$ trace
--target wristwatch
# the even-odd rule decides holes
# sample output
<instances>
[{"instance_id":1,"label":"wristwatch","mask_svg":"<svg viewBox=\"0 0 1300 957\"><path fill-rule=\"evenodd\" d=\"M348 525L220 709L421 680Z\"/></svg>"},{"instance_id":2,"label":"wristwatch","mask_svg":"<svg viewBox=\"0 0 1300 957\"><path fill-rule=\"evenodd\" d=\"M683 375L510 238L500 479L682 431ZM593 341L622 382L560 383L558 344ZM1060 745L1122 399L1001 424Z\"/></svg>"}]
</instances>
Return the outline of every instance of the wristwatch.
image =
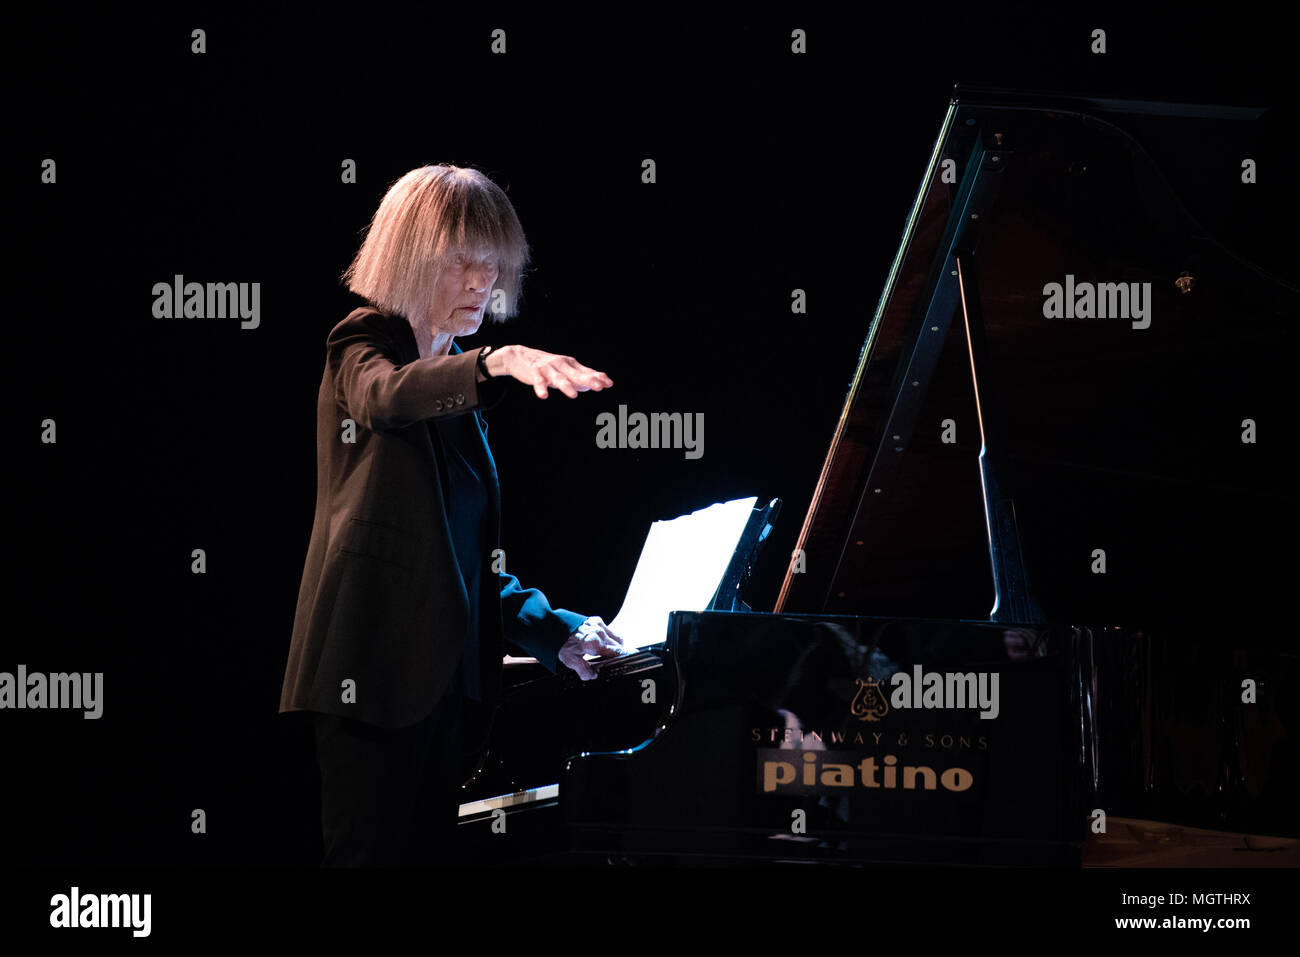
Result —
<instances>
[{"instance_id":1,"label":"wristwatch","mask_svg":"<svg viewBox=\"0 0 1300 957\"><path fill-rule=\"evenodd\" d=\"M485 379L493 378L492 374L487 370L486 361L487 356L493 351L495 347L491 345L486 345L480 352L476 363L478 370L480 370Z\"/></svg>"}]
</instances>

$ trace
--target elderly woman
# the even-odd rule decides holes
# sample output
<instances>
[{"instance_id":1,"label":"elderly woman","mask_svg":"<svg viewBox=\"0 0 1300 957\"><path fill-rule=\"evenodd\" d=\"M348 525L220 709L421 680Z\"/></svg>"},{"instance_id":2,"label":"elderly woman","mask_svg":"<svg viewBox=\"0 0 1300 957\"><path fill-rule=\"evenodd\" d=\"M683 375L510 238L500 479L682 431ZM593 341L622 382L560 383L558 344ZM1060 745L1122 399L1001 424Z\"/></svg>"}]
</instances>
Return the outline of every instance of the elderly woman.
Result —
<instances>
[{"instance_id":1,"label":"elderly woman","mask_svg":"<svg viewBox=\"0 0 1300 957\"><path fill-rule=\"evenodd\" d=\"M461 350L454 339L477 332L486 314L498 322L516 314L528 248L513 206L503 191L477 170L441 165L413 169L390 187L373 218L364 242L342 279L372 305L356 309L330 331L317 403L317 491L315 515L298 601L279 711L313 711L321 782L324 865L425 864L454 829L457 788L484 741L498 694L505 641L533 655L554 672L563 663L585 679L595 676L583 655L617 655L622 645L601 620L551 606L544 594L505 572L499 547L499 487L482 411L501 401L508 378L525 383L543 400L553 388L569 397L613 386L609 377L572 359L519 345Z\"/></svg>"}]
</instances>

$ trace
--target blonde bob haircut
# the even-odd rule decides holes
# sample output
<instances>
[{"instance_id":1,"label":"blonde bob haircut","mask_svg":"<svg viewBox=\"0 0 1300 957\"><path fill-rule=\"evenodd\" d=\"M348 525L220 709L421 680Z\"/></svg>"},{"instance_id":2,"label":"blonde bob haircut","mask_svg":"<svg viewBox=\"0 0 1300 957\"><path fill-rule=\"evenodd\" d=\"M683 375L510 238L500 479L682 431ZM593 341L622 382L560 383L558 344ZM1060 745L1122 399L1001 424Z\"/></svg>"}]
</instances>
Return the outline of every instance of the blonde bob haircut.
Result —
<instances>
[{"instance_id":1,"label":"blonde bob haircut","mask_svg":"<svg viewBox=\"0 0 1300 957\"><path fill-rule=\"evenodd\" d=\"M475 169L441 164L412 169L391 185L370 222L365 239L351 264L341 277L347 288L381 309L403 315L410 321L422 322L433 313L435 287L445 262L457 252L488 248L498 256L499 270L485 312L496 323L517 315L524 271L529 261L529 248L513 205L503 191L483 173Z\"/></svg>"}]
</instances>

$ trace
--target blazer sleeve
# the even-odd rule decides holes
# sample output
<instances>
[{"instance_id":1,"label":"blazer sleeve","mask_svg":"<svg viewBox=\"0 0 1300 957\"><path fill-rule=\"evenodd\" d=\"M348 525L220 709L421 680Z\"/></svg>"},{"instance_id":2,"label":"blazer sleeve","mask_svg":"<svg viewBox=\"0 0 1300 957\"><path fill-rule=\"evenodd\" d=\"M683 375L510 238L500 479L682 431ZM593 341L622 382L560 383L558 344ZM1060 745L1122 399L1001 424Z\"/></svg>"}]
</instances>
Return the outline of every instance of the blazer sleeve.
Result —
<instances>
[{"instance_id":1,"label":"blazer sleeve","mask_svg":"<svg viewBox=\"0 0 1300 957\"><path fill-rule=\"evenodd\" d=\"M462 414L477 408L492 408L505 395L501 376L479 384L475 368L481 348L452 355L422 358L400 365L398 347L363 315L342 322L332 330L326 340L327 358L334 371L338 399L352 418L367 429L378 432L401 429L427 419Z\"/></svg>"},{"instance_id":2,"label":"blazer sleeve","mask_svg":"<svg viewBox=\"0 0 1300 957\"><path fill-rule=\"evenodd\" d=\"M504 639L527 652L554 674L559 668L558 651L570 635L586 620L587 616L575 613L562 608L552 608L544 594L536 588L523 588L514 575L499 572Z\"/></svg>"}]
</instances>

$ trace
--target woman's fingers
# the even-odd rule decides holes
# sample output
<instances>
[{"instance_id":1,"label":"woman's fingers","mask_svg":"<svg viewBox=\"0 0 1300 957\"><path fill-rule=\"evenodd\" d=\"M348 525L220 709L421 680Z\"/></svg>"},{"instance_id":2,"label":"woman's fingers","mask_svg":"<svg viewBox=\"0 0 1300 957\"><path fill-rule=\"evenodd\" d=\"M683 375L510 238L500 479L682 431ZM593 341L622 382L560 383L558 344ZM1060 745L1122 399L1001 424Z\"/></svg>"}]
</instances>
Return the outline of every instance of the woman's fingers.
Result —
<instances>
[{"instance_id":1,"label":"woman's fingers","mask_svg":"<svg viewBox=\"0 0 1300 957\"><path fill-rule=\"evenodd\" d=\"M502 349L509 349L507 364L504 368L506 374L531 385L539 398L545 399L550 389L557 389L570 398L576 398L578 393L592 390L599 391L613 386L612 379L604 373L577 362L573 357L548 353L522 346L509 346Z\"/></svg>"},{"instance_id":2,"label":"woman's fingers","mask_svg":"<svg viewBox=\"0 0 1300 957\"><path fill-rule=\"evenodd\" d=\"M546 389L551 388L558 389L570 398L576 398L579 392L594 390L599 391L612 386L612 381L605 374L581 365L569 358L566 368L556 365L546 365L538 368L539 380L533 384L539 398L546 398Z\"/></svg>"},{"instance_id":3,"label":"woman's fingers","mask_svg":"<svg viewBox=\"0 0 1300 957\"><path fill-rule=\"evenodd\" d=\"M576 398L578 394L579 390L570 377L562 371L557 370L550 375L550 384L561 391L570 398Z\"/></svg>"},{"instance_id":4,"label":"woman's fingers","mask_svg":"<svg viewBox=\"0 0 1300 957\"><path fill-rule=\"evenodd\" d=\"M625 650L621 639L612 632L600 616L594 616L589 620L591 644L585 649L587 653L605 656L617 655Z\"/></svg>"},{"instance_id":5,"label":"woman's fingers","mask_svg":"<svg viewBox=\"0 0 1300 957\"><path fill-rule=\"evenodd\" d=\"M605 374L579 363L571 357L564 357L567 363L565 372L581 391L586 391L590 389L599 390L612 386L612 380Z\"/></svg>"},{"instance_id":6,"label":"woman's fingers","mask_svg":"<svg viewBox=\"0 0 1300 957\"><path fill-rule=\"evenodd\" d=\"M583 657L583 653L580 648L565 647L561 649L558 656L561 662L577 673L582 680L591 680L596 677L595 671L590 666Z\"/></svg>"}]
</instances>

